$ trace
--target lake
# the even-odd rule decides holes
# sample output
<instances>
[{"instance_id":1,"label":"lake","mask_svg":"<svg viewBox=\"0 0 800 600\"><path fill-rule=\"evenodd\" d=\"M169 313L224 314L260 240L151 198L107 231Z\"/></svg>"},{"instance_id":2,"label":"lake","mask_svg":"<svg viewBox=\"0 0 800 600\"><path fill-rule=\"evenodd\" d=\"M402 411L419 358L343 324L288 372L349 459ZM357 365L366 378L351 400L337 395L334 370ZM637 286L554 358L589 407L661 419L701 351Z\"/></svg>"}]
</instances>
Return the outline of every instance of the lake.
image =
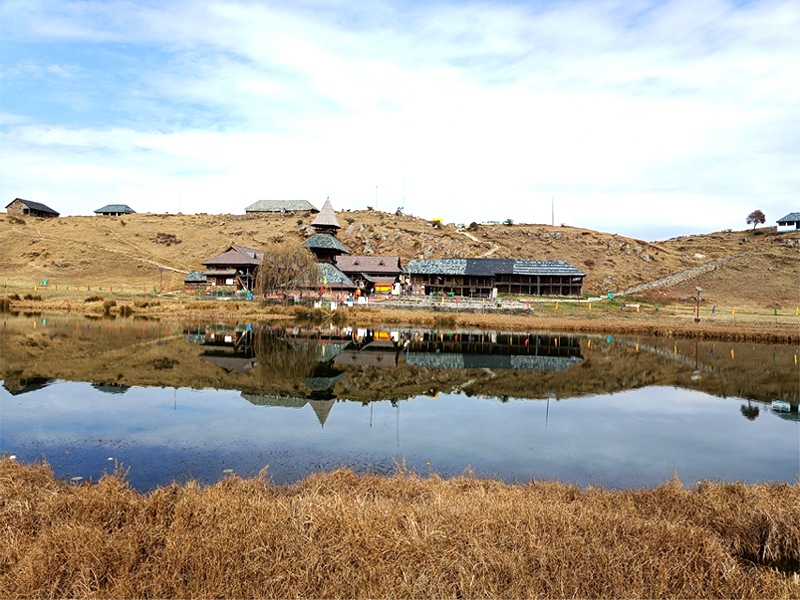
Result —
<instances>
[{"instance_id":1,"label":"lake","mask_svg":"<svg viewBox=\"0 0 800 600\"><path fill-rule=\"evenodd\" d=\"M392 473L401 463L421 474L457 475L465 472L507 480L551 479L613 488L656 485L677 475L687 485L698 479L795 482L800 460L797 347L533 332L429 331L407 327L382 330L252 323L229 325L30 314L6 317L0 337L3 385L0 391L0 450L27 462L45 457L60 478L95 480L121 463L134 487L141 490L191 478L209 484L231 473L252 477L263 470L276 483L293 482L310 473L345 466L360 472Z\"/></svg>"}]
</instances>

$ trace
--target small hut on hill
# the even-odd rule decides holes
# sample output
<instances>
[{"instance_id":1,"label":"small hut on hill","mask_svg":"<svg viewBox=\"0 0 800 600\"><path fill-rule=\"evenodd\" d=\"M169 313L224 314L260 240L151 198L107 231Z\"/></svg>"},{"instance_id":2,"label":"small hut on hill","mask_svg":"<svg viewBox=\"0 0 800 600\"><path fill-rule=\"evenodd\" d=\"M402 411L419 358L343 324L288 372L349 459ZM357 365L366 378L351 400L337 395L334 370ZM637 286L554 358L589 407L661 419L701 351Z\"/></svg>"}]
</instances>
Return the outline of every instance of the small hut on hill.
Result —
<instances>
[{"instance_id":1,"label":"small hut on hill","mask_svg":"<svg viewBox=\"0 0 800 600\"><path fill-rule=\"evenodd\" d=\"M19 198L17 198L5 207L8 214L13 214L44 218L57 218L61 214L50 208L44 204Z\"/></svg>"},{"instance_id":2,"label":"small hut on hill","mask_svg":"<svg viewBox=\"0 0 800 600\"><path fill-rule=\"evenodd\" d=\"M129 214L135 214L135 211L127 205L123 204L108 204L94 211L94 214L106 216L123 216Z\"/></svg>"},{"instance_id":3,"label":"small hut on hill","mask_svg":"<svg viewBox=\"0 0 800 600\"><path fill-rule=\"evenodd\" d=\"M296 215L301 216L313 214L320 212L311 203L306 200L258 200L258 201L246 207L245 210L246 215L253 217L283 215Z\"/></svg>"}]
</instances>

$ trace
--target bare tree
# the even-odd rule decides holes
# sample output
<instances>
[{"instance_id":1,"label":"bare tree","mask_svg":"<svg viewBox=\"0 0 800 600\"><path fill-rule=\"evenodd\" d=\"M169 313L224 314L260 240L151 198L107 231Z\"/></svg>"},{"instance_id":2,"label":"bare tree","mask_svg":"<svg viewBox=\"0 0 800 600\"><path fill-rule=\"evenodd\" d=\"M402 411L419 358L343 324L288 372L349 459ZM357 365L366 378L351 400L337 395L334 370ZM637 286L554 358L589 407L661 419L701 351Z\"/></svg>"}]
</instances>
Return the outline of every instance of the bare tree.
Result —
<instances>
[{"instance_id":1,"label":"bare tree","mask_svg":"<svg viewBox=\"0 0 800 600\"><path fill-rule=\"evenodd\" d=\"M765 223L766 219L764 213L760 210L755 210L748 215L746 219L746 224L753 224L755 230L756 225Z\"/></svg>"},{"instance_id":2,"label":"bare tree","mask_svg":"<svg viewBox=\"0 0 800 600\"><path fill-rule=\"evenodd\" d=\"M290 291L306 289L316 287L321 280L321 272L315 256L311 251L297 244L272 242L267 244L263 247L264 256L256 274L255 286L259 293L281 294L285 304Z\"/></svg>"}]
</instances>

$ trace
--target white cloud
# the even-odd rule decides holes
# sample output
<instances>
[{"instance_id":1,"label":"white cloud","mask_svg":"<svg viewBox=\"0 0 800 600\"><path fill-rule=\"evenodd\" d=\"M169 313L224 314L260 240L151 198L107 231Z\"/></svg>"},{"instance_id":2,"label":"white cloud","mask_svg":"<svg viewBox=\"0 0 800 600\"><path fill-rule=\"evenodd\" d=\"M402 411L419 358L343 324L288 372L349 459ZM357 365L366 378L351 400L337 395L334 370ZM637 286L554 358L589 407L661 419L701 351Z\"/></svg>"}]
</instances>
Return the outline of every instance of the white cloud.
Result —
<instances>
[{"instance_id":1,"label":"white cloud","mask_svg":"<svg viewBox=\"0 0 800 600\"><path fill-rule=\"evenodd\" d=\"M132 3L8 4L3 10L20 42L108 43L135 63L140 53L159 52L166 60L148 60L108 96L98 97L84 124L62 123L58 112L32 118L17 108L24 124L3 123L3 142L14 149L14 159L0 167L4 186L15 197L32 191L50 196L64 213L87 213L97 207L89 189L113 201L140 191L137 210L159 210L180 188L184 204L206 212L238 211L258 197L303 197L318 202L330 193L338 209L374 206L377 183L380 208L393 210L401 202L404 176L409 210L462 223L487 218L549 221L549 199L554 196L572 212L557 221L629 233L653 223L695 231L743 226L742 210L760 207L768 214L793 210L798 185L800 70L797 64L799 9L791 2L757 2L743 7L720 1L651 3L585 2L558 4L436 4L402 9L391 4L289 4L281 6L217 2L142 5ZM78 57L66 56L44 63L73 74ZM95 65L76 66L82 86ZM695 217L686 225L686 209Z\"/></svg>"}]
</instances>

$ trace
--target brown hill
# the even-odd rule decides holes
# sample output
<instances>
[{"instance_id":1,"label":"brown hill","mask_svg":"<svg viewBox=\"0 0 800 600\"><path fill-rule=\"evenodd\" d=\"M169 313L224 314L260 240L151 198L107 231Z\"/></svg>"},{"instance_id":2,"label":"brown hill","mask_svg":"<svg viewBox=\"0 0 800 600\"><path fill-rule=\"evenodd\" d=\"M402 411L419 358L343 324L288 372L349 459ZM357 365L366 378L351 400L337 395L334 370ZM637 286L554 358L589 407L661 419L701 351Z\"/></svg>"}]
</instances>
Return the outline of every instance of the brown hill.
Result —
<instances>
[{"instance_id":1,"label":"brown hill","mask_svg":"<svg viewBox=\"0 0 800 600\"><path fill-rule=\"evenodd\" d=\"M720 304L786 308L796 305L800 293L798 261L799 233L779 234L769 229L723 232L683 237L652 243L613 234L565 226L531 225L482 225L469 229L450 224L439 227L420 218L372 211L338 212L343 228L338 237L354 254L399 255L404 263L413 258L442 258L473 257L565 259L587 273L585 290L591 294L615 293L728 257L729 261L686 281L640 292L641 297L667 305L692 295L696 284L702 286L709 301ZM0 272L10 291L27 291L47 280L50 286L106 289L116 285L134 291L154 285L180 289L186 271L203 269L200 263L233 243L256 248L268 241L298 242L308 237L310 218L274 217L251 219L241 215L180 215L136 214L123 217L73 217L42 219L0 214Z\"/></svg>"}]
</instances>

